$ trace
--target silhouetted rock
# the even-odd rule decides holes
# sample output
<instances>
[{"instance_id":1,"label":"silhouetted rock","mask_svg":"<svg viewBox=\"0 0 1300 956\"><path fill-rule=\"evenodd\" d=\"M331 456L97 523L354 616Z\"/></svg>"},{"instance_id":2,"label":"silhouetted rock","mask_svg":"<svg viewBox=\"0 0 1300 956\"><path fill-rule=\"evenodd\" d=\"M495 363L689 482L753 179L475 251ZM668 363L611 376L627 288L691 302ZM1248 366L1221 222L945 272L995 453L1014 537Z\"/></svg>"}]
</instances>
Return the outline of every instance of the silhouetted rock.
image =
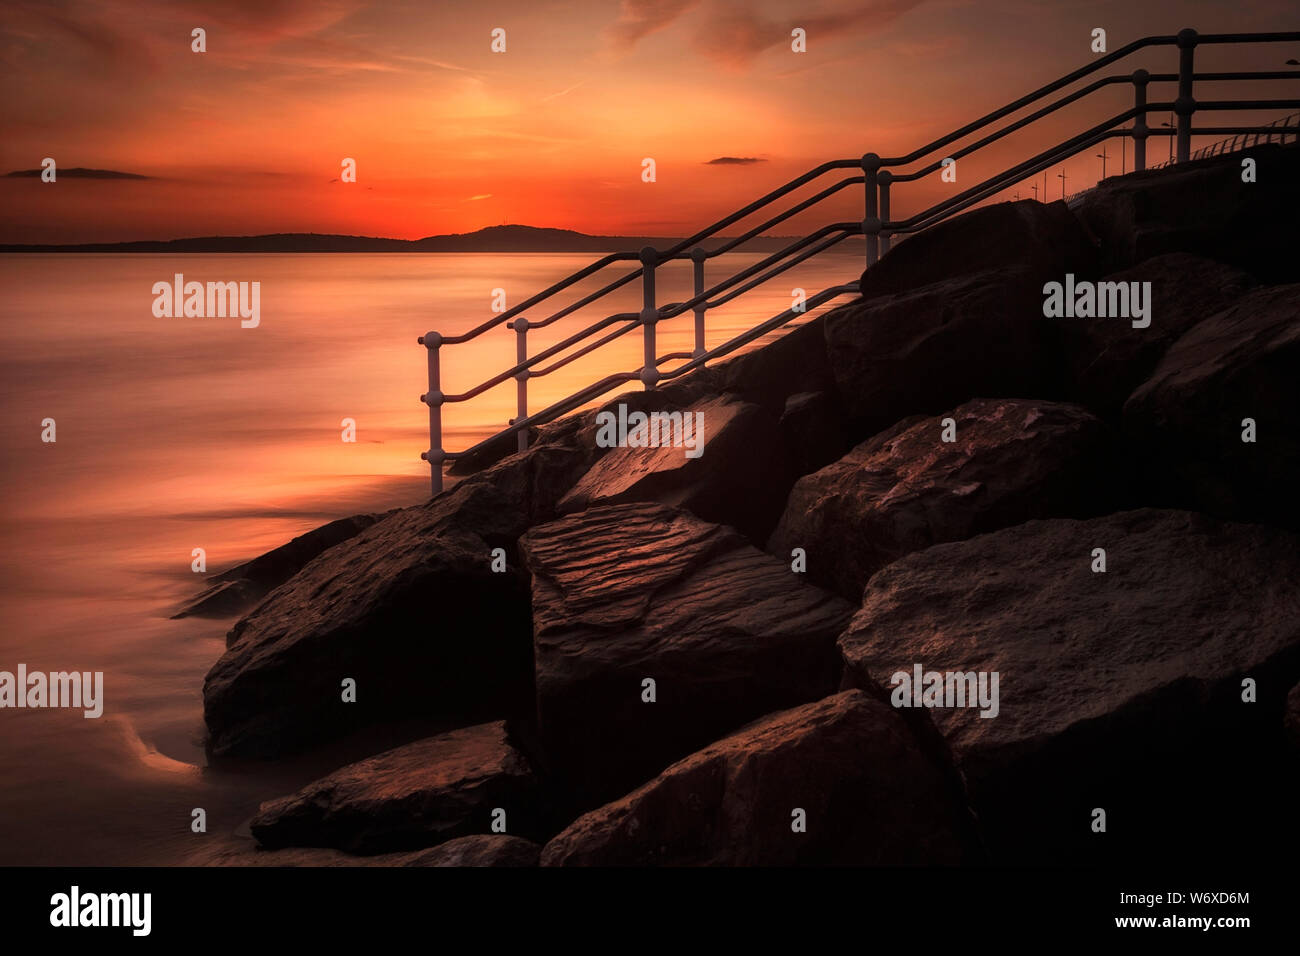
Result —
<instances>
[{"instance_id":1,"label":"silhouetted rock","mask_svg":"<svg viewBox=\"0 0 1300 956\"><path fill-rule=\"evenodd\" d=\"M299 571L310 561L333 546L351 538L381 518L379 514L363 514L335 520L295 538L283 545L209 579L213 585L181 609L173 618L192 616L225 616L245 610Z\"/></svg>"},{"instance_id":2,"label":"silhouetted rock","mask_svg":"<svg viewBox=\"0 0 1300 956\"><path fill-rule=\"evenodd\" d=\"M409 744L342 768L290 795L263 804L250 824L253 835L264 847L325 846L366 854L424 847L476 833L488 834L496 808L504 809L506 825L526 834L535 825L537 782L526 758L512 746L503 721L458 730ZM463 849L462 856L470 857L483 853L483 847Z\"/></svg>"},{"instance_id":3,"label":"silhouetted rock","mask_svg":"<svg viewBox=\"0 0 1300 956\"><path fill-rule=\"evenodd\" d=\"M1129 269L1103 277L1102 282L1151 282L1150 326L1136 329L1128 318L1057 318L1064 334L1066 362L1072 373L1076 398L1103 416L1116 417L1130 394L1150 375L1169 346L1197 323L1236 302L1256 283L1250 276L1231 266L1183 253L1171 253L1150 259Z\"/></svg>"},{"instance_id":4,"label":"silhouetted rock","mask_svg":"<svg viewBox=\"0 0 1300 956\"><path fill-rule=\"evenodd\" d=\"M994 204L963 213L912 236L897 245L863 273L860 285L863 300L904 292L989 271L1017 271L1026 274L1028 284L1036 286L1049 279L1063 280L1066 272L1090 276L1095 272L1097 259L1093 243L1064 202L1043 203L1027 200Z\"/></svg>"},{"instance_id":5,"label":"silhouetted rock","mask_svg":"<svg viewBox=\"0 0 1300 956\"><path fill-rule=\"evenodd\" d=\"M1300 528L1300 497L1296 494L1300 455L1300 284L1256 290L1235 305L1201 322L1172 345L1147 382L1135 391L1123 409L1124 429L1143 458L1162 501L1227 517ZM1255 441L1243 441L1247 419L1254 420Z\"/></svg>"},{"instance_id":6,"label":"silhouetted rock","mask_svg":"<svg viewBox=\"0 0 1300 956\"><path fill-rule=\"evenodd\" d=\"M1297 683L1290 691L1286 699L1284 715L1284 729L1295 750L1300 751L1300 683Z\"/></svg>"},{"instance_id":7,"label":"silhouetted rock","mask_svg":"<svg viewBox=\"0 0 1300 956\"><path fill-rule=\"evenodd\" d=\"M934 414L976 397L1055 398L1061 390L1055 332L1043 315L1041 283L1023 270L960 276L908 292L880 297L828 314L826 328L828 353L839 396L861 435L870 435L912 414Z\"/></svg>"},{"instance_id":8,"label":"silhouetted rock","mask_svg":"<svg viewBox=\"0 0 1300 956\"><path fill-rule=\"evenodd\" d=\"M546 444L529 450L464 481L425 505L393 512L347 541L317 557L231 629L226 654L213 666L204 683L204 701L210 751L217 756L276 756L378 721L445 714L473 720L530 706L532 669L527 577L517 567L514 542L527 527L554 516L555 501L589 465L592 455L577 445ZM498 546L508 553L508 572L493 573L491 551ZM346 677L357 681L356 703L343 703L340 684Z\"/></svg>"},{"instance_id":9,"label":"silhouetted rock","mask_svg":"<svg viewBox=\"0 0 1300 956\"><path fill-rule=\"evenodd\" d=\"M424 849L371 855L357 855L326 847L287 847L269 851L248 840L239 840L232 843L204 846L186 856L184 866L355 867L537 867L541 846L528 840L506 834L473 834Z\"/></svg>"},{"instance_id":10,"label":"silhouetted rock","mask_svg":"<svg viewBox=\"0 0 1300 956\"><path fill-rule=\"evenodd\" d=\"M653 501L689 510L705 520L731 525L757 540L765 538L778 516L786 490L793 479L777 439L777 417L763 407L728 396L708 398L669 418L651 419L649 440L664 443L657 447L615 447L602 456L558 504L560 513L572 513L596 505L640 501ZM695 447L687 448L675 443L685 440ZM630 439L634 422L627 427Z\"/></svg>"},{"instance_id":11,"label":"silhouetted rock","mask_svg":"<svg viewBox=\"0 0 1300 956\"><path fill-rule=\"evenodd\" d=\"M809 579L856 602L872 573L906 553L1035 518L1099 514L1113 506L1108 470L1114 463L1109 432L1091 413L1076 405L1009 399L977 399L937 418L909 418L856 447L839 461L799 480L791 491L785 512L766 549L783 559L796 547L806 549ZM954 419L956 442L942 442L943 418Z\"/></svg>"},{"instance_id":12,"label":"silhouetted rock","mask_svg":"<svg viewBox=\"0 0 1300 956\"><path fill-rule=\"evenodd\" d=\"M847 424L835 398L826 392L806 392L790 396L786 401L778 426L789 466L795 476L806 475L837 459L850 448Z\"/></svg>"},{"instance_id":13,"label":"silhouetted rock","mask_svg":"<svg viewBox=\"0 0 1300 956\"><path fill-rule=\"evenodd\" d=\"M833 383L826 352L824 326L827 313L812 318L768 344L722 362L714 370L723 390L738 394L747 401L758 403L779 414L789 396L803 392L825 391L832 387Z\"/></svg>"},{"instance_id":14,"label":"silhouetted rock","mask_svg":"<svg viewBox=\"0 0 1300 956\"><path fill-rule=\"evenodd\" d=\"M1262 686L1289 686L1300 672L1300 538L1279 529L1228 523L1186 512L1143 509L1089 520L1036 521L909 555L875 573L866 589L861 609L838 642L845 658L845 682L887 695L898 671L999 673L997 716L981 717L981 707L944 706L899 711L935 725L949 744L986 831L1004 854L1046 860L1064 846L1076 852L1193 852L1205 849L1206 827L1189 843L1185 828L1214 814L1258 816L1261 791L1232 774L1207 774L1206 767L1250 766L1263 782L1279 760L1254 754L1277 731L1269 710L1241 702L1241 680L1249 675ZM1113 828L1142 839L1100 843L1090 828L1092 809L1105 808ZM1094 572L1095 548L1105 549L1105 573Z\"/></svg>"},{"instance_id":15,"label":"silhouetted rock","mask_svg":"<svg viewBox=\"0 0 1300 956\"><path fill-rule=\"evenodd\" d=\"M503 834L476 834L455 839L412 855L400 864L405 866L464 867L538 867L541 848L538 844L520 837Z\"/></svg>"},{"instance_id":16,"label":"silhouetted rock","mask_svg":"<svg viewBox=\"0 0 1300 956\"><path fill-rule=\"evenodd\" d=\"M1171 168L1141 172L1107 180L1083 196L1075 211L1090 231L1100 239L1105 271L1127 268L1146 259L1171 252L1186 252L1230 263L1268 282L1294 282L1300 280L1300 258L1294 255L1294 244L1283 237L1294 237L1297 210L1300 206L1300 147L1264 144L1230 155L1183 163ZM1256 182L1242 182L1242 160L1247 157L1257 160Z\"/></svg>"},{"instance_id":17,"label":"silhouetted rock","mask_svg":"<svg viewBox=\"0 0 1300 956\"><path fill-rule=\"evenodd\" d=\"M964 860L965 814L941 772L921 753L903 721L886 706L857 691L849 691L766 717L684 759L632 793L579 818L544 847L542 865L843 865L954 864ZM796 810L803 810L806 832L795 832Z\"/></svg>"},{"instance_id":18,"label":"silhouetted rock","mask_svg":"<svg viewBox=\"0 0 1300 956\"><path fill-rule=\"evenodd\" d=\"M622 792L710 740L766 712L826 695L834 689L837 663L833 642L853 610L845 602L803 582L788 566L760 552L732 530L657 504L629 504L598 508L537 527L520 541L532 577L538 723L543 744L552 764L580 796L599 799ZM647 677L655 682L655 703L643 701Z\"/></svg>"}]
</instances>

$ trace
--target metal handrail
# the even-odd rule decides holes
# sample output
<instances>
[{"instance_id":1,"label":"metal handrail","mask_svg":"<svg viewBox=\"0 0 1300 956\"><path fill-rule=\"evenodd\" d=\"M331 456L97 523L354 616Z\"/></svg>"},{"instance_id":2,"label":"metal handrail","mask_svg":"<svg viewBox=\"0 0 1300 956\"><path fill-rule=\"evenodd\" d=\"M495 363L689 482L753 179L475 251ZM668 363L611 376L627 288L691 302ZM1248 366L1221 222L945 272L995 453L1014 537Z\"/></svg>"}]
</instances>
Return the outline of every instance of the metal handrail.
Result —
<instances>
[{"instance_id":1,"label":"metal handrail","mask_svg":"<svg viewBox=\"0 0 1300 956\"><path fill-rule=\"evenodd\" d=\"M1300 100L1219 100L1198 102L1192 97L1193 82L1300 78L1300 71L1194 73L1193 58L1197 44L1296 42L1300 32L1200 35L1189 29L1176 34L1138 39L904 156L882 158L876 154L824 163L670 247L609 254L466 332L448 337L432 331L419 338L428 355L428 390L420 399L429 407L430 449L420 456L430 464L433 493L441 492L444 461L471 456L514 432L520 451L527 446L529 426L544 424L626 382L640 380L647 390L692 371L788 323L801 310L789 309L710 350L704 344L706 311L726 303L851 236L863 236L868 268L889 250L893 237L927 228L1107 138L1133 139L1135 170L1145 169L1146 140L1153 136L1175 136L1179 163L1189 160L1191 135L1260 133L1267 128L1254 126L1191 127L1193 113L1300 108ZM1133 84L1134 106L903 220L889 218L892 184L918 180L1031 124L1106 87L1123 83ZM718 257L855 184L864 186L864 219L859 223L831 223L705 289L704 266L709 259ZM639 327L644 331L644 363L638 371L613 373L536 413L527 411L527 380L548 375ZM462 393L447 395L440 388L440 347L466 342L504 324L516 333L516 364ZM442 449L441 406L467 401L512 378L517 380L517 415L505 428L462 452ZM1104 76L915 169L903 173L898 167L909 166L1140 50L1157 46L1178 46L1179 72L1155 75L1139 69L1127 75ZM543 328L640 279L644 293L641 311L609 315L536 354L528 356L527 331ZM524 313L596 273L621 262L639 262L638 267L540 320L529 320ZM859 170L735 237L723 238L718 233L831 172L847 169ZM655 279L660 264L690 259L694 273L694 295L684 302L657 305ZM655 325L691 310L695 316L695 350L658 355L655 345ZM806 300L805 309L815 309L843 295L859 292L857 282L823 289ZM1147 103L1149 83L1177 82L1178 98L1165 102ZM1170 111L1178 116L1176 127L1167 131L1147 127L1147 114ZM685 364L660 372L659 365L682 358ZM709 251L698 244L707 240L723 240Z\"/></svg>"}]
</instances>

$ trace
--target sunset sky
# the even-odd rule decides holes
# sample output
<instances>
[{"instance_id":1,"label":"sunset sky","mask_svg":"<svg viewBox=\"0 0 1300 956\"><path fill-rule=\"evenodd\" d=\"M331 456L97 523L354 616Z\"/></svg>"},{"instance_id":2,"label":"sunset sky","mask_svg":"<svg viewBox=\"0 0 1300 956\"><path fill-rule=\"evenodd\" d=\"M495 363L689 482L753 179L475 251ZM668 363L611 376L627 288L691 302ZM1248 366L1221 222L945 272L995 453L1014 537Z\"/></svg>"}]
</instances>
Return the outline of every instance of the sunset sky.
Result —
<instances>
[{"instance_id":1,"label":"sunset sky","mask_svg":"<svg viewBox=\"0 0 1300 956\"><path fill-rule=\"evenodd\" d=\"M1137 37L1193 26L1203 32L1297 28L1294 0L1227 2L969 2L965 0L754 0L505 0L367 3L356 0L100 0L8 0L0 8L0 62L6 94L0 109L0 173L35 168L49 155L63 168L88 167L150 176L145 180L0 179L0 242L78 242L303 231L415 238L511 222L596 232L682 236L826 159L907 151L1088 61L1091 29L1105 27L1111 50ZM1221 51L1199 50L1197 67L1279 69L1300 51L1271 45L1234 64ZM1026 133L1013 147L1017 159L1100 115L1097 104ZM1098 179L1101 162L1089 154L1066 165L1070 192ZM942 185L927 180L897 199L901 212L942 195ZM1158 48L1125 68L1176 69L1176 52ZM342 158L356 158L359 183L338 183ZM644 156L656 159L659 181L646 185L639 177ZM807 30L808 53L790 51L793 27ZM191 29L207 31L207 53L191 53ZM1108 101L1116 112L1130 104L1131 91L1120 86ZM491 53L491 30L506 29L507 52ZM1151 140L1151 162L1164 159L1165 140ZM859 195L841 213L861 218ZM744 164L709 162L724 157L755 160Z\"/></svg>"}]
</instances>

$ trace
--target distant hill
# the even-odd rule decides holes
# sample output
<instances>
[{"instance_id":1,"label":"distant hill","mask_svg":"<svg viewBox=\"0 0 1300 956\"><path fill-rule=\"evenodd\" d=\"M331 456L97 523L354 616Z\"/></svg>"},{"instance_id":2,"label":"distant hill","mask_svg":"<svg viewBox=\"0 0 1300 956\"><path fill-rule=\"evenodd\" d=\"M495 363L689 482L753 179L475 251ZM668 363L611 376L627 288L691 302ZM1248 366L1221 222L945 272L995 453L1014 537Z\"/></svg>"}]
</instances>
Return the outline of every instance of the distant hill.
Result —
<instances>
[{"instance_id":1,"label":"distant hill","mask_svg":"<svg viewBox=\"0 0 1300 956\"><path fill-rule=\"evenodd\" d=\"M663 250L681 240L670 237L596 236L570 230L519 225L491 226L471 233L433 236L412 240L354 236L295 233L249 236L218 236L168 240L56 245L15 244L0 245L0 253L272 253L463 252L498 253L634 251L647 245ZM778 250L793 241L793 237L761 237L747 242L739 249L751 252L769 252ZM702 244L709 249L716 248L727 240L719 238ZM845 243L843 251L862 251L851 243Z\"/></svg>"}]
</instances>

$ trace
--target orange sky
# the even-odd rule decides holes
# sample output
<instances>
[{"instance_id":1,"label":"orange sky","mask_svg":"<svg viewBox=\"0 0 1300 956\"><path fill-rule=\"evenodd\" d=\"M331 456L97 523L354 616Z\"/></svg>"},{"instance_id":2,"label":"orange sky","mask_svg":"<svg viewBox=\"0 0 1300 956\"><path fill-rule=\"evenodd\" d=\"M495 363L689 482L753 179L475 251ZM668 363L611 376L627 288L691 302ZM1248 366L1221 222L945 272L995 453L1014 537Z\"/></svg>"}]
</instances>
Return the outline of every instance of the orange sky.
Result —
<instances>
[{"instance_id":1,"label":"orange sky","mask_svg":"<svg viewBox=\"0 0 1300 956\"><path fill-rule=\"evenodd\" d=\"M0 172L35 168L49 155L63 168L85 166L147 175L146 181L0 179L0 242L77 242L306 231L414 238L511 222L567 227L594 233L684 235L825 159L906 151L1089 60L1091 28L1106 27L1112 49L1136 37L1191 25L1204 32L1296 28L1291 0L1257 0L1247 6L1222 2L968 2L964 0L753 0L614 0L361 3L356 0L222 0L205 4L164 0L8 0L0 9L4 101L0 108ZM1007 144L1018 159L1098 112L1095 105ZM1097 180L1101 162L1090 155L1066 164L1069 191ZM895 201L899 213L942 195L938 182L917 183ZM1254 68L1278 69L1299 51L1270 47ZM1177 54L1158 49L1137 65L1173 71ZM357 159L359 183L337 183L342 157ZM792 53L788 36L795 25L808 30L808 53ZM191 53L190 30L207 30L207 53ZM658 182L641 183L642 158L656 159ZM860 196L852 195L835 214L860 219ZM506 29L507 52L490 52L492 28ZM709 165L722 156L754 158L749 165ZM1122 110L1130 93L1117 87L1108 103ZM1152 160L1163 158L1164 141L1152 141ZM1197 67L1228 65L1205 56Z\"/></svg>"}]
</instances>

